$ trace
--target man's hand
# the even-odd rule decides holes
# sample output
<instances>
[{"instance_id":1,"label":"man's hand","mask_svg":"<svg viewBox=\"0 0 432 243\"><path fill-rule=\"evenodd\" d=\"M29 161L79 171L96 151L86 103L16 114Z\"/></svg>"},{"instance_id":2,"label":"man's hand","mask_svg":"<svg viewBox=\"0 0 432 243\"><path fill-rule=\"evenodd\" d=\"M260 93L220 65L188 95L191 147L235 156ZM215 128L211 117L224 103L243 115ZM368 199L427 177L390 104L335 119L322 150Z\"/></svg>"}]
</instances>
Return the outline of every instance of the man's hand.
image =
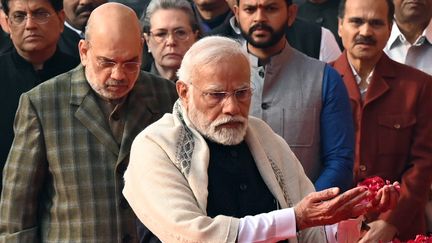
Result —
<instances>
[{"instance_id":1,"label":"man's hand","mask_svg":"<svg viewBox=\"0 0 432 243\"><path fill-rule=\"evenodd\" d=\"M372 203L374 206L371 211L378 213L382 213L388 210L395 208L399 199L399 195L400 186L398 182L395 182L391 185L386 185L378 191Z\"/></svg>"},{"instance_id":2,"label":"man's hand","mask_svg":"<svg viewBox=\"0 0 432 243\"><path fill-rule=\"evenodd\" d=\"M295 215L296 217L297 229L300 230L311 227L321 225L330 225L349 218L355 218L368 212L372 206L372 203L363 203L370 194L366 187L356 187L340 195L339 196L339 188L332 188L317 192L311 193L301 200L294 208Z\"/></svg>"},{"instance_id":3,"label":"man's hand","mask_svg":"<svg viewBox=\"0 0 432 243\"><path fill-rule=\"evenodd\" d=\"M394 237L396 235L397 231L396 227L387 222L383 220L377 220L368 224L370 228L366 233L360 240L359 243L368 243L383 242L387 242L391 241Z\"/></svg>"}]
</instances>

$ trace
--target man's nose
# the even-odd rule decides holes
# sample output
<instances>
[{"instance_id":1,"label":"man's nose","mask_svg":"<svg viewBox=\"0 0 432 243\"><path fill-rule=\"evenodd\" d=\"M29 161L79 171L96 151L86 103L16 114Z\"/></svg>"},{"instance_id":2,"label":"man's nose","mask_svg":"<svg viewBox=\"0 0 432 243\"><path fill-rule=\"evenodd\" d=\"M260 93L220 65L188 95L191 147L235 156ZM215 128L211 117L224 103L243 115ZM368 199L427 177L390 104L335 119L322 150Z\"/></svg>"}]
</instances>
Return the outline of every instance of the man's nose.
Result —
<instances>
[{"instance_id":1,"label":"man's nose","mask_svg":"<svg viewBox=\"0 0 432 243\"><path fill-rule=\"evenodd\" d=\"M114 66L111 71L111 78L117 80L121 80L125 79L125 72L121 66L121 65L116 64L118 65L116 65Z\"/></svg>"},{"instance_id":2,"label":"man's nose","mask_svg":"<svg viewBox=\"0 0 432 243\"><path fill-rule=\"evenodd\" d=\"M25 20L25 28L27 29L31 29L35 28L37 24L35 20L34 20L32 16L28 15L27 16Z\"/></svg>"},{"instance_id":3,"label":"man's nose","mask_svg":"<svg viewBox=\"0 0 432 243\"><path fill-rule=\"evenodd\" d=\"M254 21L257 22L266 22L267 20L267 16L264 10L260 8L258 8L255 13L255 16Z\"/></svg>"},{"instance_id":4,"label":"man's nose","mask_svg":"<svg viewBox=\"0 0 432 243\"><path fill-rule=\"evenodd\" d=\"M228 98L227 96L223 102L223 107L222 112L225 114L233 115L237 115L240 111L240 108L239 103L236 98L235 95L229 95Z\"/></svg>"},{"instance_id":5,"label":"man's nose","mask_svg":"<svg viewBox=\"0 0 432 243\"><path fill-rule=\"evenodd\" d=\"M364 23L360 28L360 35L367 36L371 36L373 32L372 29L371 25L368 23Z\"/></svg>"}]
</instances>

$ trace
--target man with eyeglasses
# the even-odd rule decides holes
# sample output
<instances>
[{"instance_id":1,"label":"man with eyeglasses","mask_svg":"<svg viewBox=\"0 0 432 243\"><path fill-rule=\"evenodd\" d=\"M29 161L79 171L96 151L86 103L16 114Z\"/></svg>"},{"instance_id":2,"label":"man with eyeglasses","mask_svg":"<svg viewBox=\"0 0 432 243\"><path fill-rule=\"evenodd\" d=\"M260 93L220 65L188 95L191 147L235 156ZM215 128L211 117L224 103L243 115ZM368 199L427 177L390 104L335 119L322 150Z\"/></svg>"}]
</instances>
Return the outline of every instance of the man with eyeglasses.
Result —
<instances>
[{"instance_id":1,"label":"man with eyeglasses","mask_svg":"<svg viewBox=\"0 0 432 243\"><path fill-rule=\"evenodd\" d=\"M123 174L128 164L131 143L135 136L149 124L158 119L165 113L170 111L177 97L174 83L140 71L143 43L139 22L133 10L119 3L107 3L95 9L90 16L85 40L79 42L81 65L42 84L21 96L20 102L15 121L15 139L5 167L3 192L0 203L0 242L138 242L136 227L136 217L121 193L123 186ZM27 22L33 20L34 16L27 17Z\"/></svg>"},{"instance_id":2,"label":"man with eyeglasses","mask_svg":"<svg viewBox=\"0 0 432 243\"><path fill-rule=\"evenodd\" d=\"M133 141L129 165L124 175L125 183L123 193L139 219L163 242L237 242L241 243L289 241L298 242L326 242L326 232L330 242L335 242L334 231L339 226L338 239L342 242L355 242L341 240L349 236L358 237L359 232L354 229L360 221L356 220L345 221L332 227L320 227L325 224L331 224L375 210L382 211L393 207L398 197L395 189L396 183L381 190L374 207L368 202L363 203L368 194L364 188L354 188L338 196L340 189L333 188L320 192L314 192L313 185L305 174L301 165L284 140L280 137L262 120L248 116L253 90L250 80L250 67L248 55L235 40L224 37L206 37L195 43L185 55L178 73L179 77L176 86L180 99L175 103L172 114L167 114L140 133ZM351 231L343 230L344 226Z\"/></svg>"},{"instance_id":3,"label":"man with eyeglasses","mask_svg":"<svg viewBox=\"0 0 432 243\"><path fill-rule=\"evenodd\" d=\"M2 117L0 121L0 173L3 168L11 145L14 137L13 124L14 118L18 104L20 95L46 80L71 69L78 64L79 60L62 53L57 47L57 43L63 28L64 13L61 1L35 0L30 1L24 0L2 0L2 5L6 18L7 28L10 32L9 36L13 43L13 47L5 52L0 58L0 78L2 86L0 90L0 102L2 104ZM0 177L0 187L1 185L1 175Z\"/></svg>"}]
</instances>

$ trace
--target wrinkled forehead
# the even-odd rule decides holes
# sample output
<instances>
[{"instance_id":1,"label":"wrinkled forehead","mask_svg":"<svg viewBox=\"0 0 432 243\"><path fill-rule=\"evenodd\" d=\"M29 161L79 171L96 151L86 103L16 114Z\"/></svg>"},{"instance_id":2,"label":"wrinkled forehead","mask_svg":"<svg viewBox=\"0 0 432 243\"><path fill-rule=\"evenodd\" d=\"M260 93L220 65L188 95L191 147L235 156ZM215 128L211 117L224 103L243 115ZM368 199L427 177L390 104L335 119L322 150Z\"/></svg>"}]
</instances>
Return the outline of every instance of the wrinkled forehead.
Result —
<instances>
[{"instance_id":1,"label":"wrinkled forehead","mask_svg":"<svg viewBox=\"0 0 432 243\"><path fill-rule=\"evenodd\" d=\"M250 80L250 68L248 60L244 56L240 55L236 55L234 56L228 56L217 61L208 63L196 68L195 76L193 74L193 82L198 84L202 87L213 88L228 90L232 90L240 88L248 87L251 85Z\"/></svg>"},{"instance_id":2,"label":"wrinkled forehead","mask_svg":"<svg viewBox=\"0 0 432 243\"><path fill-rule=\"evenodd\" d=\"M353 18L353 17L357 18L368 19L383 19L383 20L387 19L388 11L388 6L386 0L347 0L345 7L345 18Z\"/></svg>"}]
</instances>

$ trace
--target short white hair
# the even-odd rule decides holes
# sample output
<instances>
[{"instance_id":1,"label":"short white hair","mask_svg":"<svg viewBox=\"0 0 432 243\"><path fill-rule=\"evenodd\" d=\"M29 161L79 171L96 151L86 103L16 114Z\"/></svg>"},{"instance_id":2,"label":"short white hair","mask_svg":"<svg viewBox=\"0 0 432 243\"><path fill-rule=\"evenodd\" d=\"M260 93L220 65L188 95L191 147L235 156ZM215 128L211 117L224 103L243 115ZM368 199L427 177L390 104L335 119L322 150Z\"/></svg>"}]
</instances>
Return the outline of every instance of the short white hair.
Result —
<instances>
[{"instance_id":1,"label":"short white hair","mask_svg":"<svg viewBox=\"0 0 432 243\"><path fill-rule=\"evenodd\" d=\"M249 63L249 57L246 51L242 47L240 43L232 39L226 37L218 36L210 36L201 39L193 44L183 57L181 65L177 73L178 79L186 83L191 83L194 75L201 68L205 66L212 65L216 65L222 61L229 59L233 57L242 57ZM232 68L238 68L233 66ZM250 69L249 64L248 67Z\"/></svg>"}]
</instances>

